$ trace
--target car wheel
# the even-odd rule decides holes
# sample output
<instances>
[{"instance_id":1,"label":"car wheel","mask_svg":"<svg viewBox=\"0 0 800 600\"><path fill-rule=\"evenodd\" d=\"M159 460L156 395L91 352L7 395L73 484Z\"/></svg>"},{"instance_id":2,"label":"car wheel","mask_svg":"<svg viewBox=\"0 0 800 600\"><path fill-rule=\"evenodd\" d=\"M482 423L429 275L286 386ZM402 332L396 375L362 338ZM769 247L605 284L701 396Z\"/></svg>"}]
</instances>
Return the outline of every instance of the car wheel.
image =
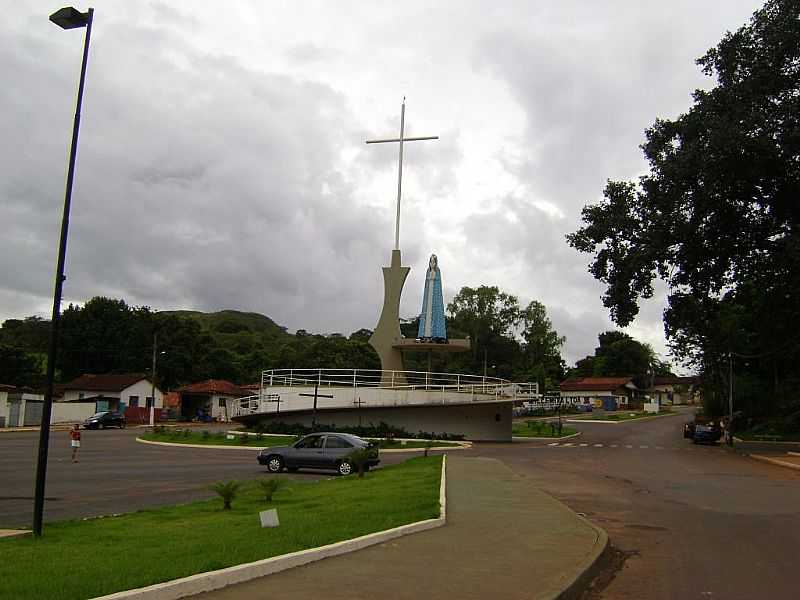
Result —
<instances>
[{"instance_id":1,"label":"car wheel","mask_svg":"<svg viewBox=\"0 0 800 600\"><path fill-rule=\"evenodd\" d=\"M106 427L106 425L105 424L101 424L100 427L100 428L104 430Z\"/></svg>"},{"instance_id":2,"label":"car wheel","mask_svg":"<svg viewBox=\"0 0 800 600\"><path fill-rule=\"evenodd\" d=\"M347 460L343 460L337 465L337 470L339 474L345 476L351 474L353 471L353 466L351 462Z\"/></svg>"},{"instance_id":3,"label":"car wheel","mask_svg":"<svg viewBox=\"0 0 800 600\"><path fill-rule=\"evenodd\" d=\"M267 468L269 472L274 473L278 473L282 471L284 467L284 463L281 457L276 455L274 455L267 458Z\"/></svg>"},{"instance_id":4,"label":"car wheel","mask_svg":"<svg viewBox=\"0 0 800 600\"><path fill-rule=\"evenodd\" d=\"M124 429L126 425L123 421L122 423L120 423L119 427L120 429Z\"/></svg>"}]
</instances>

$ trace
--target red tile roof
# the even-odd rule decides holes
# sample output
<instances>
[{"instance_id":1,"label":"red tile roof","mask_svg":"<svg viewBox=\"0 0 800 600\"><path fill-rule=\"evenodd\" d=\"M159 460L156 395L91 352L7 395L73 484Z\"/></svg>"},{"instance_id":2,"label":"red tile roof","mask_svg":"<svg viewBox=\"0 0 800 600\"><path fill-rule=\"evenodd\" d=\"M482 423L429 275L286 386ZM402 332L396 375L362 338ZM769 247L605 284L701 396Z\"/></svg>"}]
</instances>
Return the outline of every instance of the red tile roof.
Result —
<instances>
[{"instance_id":1,"label":"red tile roof","mask_svg":"<svg viewBox=\"0 0 800 600\"><path fill-rule=\"evenodd\" d=\"M569 379L561 383L559 387L561 391L613 391L627 384L632 381L632 377L587 377L583 378L577 378Z\"/></svg>"},{"instance_id":2,"label":"red tile roof","mask_svg":"<svg viewBox=\"0 0 800 600\"><path fill-rule=\"evenodd\" d=\"M216 380L212 379L197 383L187 385L177 389L176 391L182 394L215 394L239 397L244 397L252 394L247 390L243 389L229 381L225 380Z\"/></svg>"},{"instance_id":3,"label":"red tile roof","mask_svg":"<svg viewBox=\"0 0 800 600\"><path fill-rule=\"evenodd\" d=\"M104 374L100 375L90 374L85 374L66 384L60 387L64 390L99 391L119 392L136 383L144 379L150 380L146 374L140 373L130 373L128 374Z\"/></svg>"}]
</instances>

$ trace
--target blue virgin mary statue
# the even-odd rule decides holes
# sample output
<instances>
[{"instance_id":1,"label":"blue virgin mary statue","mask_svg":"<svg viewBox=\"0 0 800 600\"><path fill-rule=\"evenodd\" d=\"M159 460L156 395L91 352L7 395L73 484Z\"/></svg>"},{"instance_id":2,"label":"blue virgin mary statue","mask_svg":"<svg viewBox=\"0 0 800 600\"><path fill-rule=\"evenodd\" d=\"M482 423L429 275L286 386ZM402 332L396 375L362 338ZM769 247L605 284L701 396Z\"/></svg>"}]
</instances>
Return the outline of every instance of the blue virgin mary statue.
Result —
<instances>
[{"instance_id":1,"label":"blue virgin mary statue","mask_svg":"<svg viewBox=\"0 0 800 600\"><path fill-rule=\"evenodd\" d=\"M418 338L422 340L443 343L447 342L446 324L443 299L441 275L436 254L431 254L429 265L426 275L422 310L419 323Z\"/></svg>"}]
</instances>

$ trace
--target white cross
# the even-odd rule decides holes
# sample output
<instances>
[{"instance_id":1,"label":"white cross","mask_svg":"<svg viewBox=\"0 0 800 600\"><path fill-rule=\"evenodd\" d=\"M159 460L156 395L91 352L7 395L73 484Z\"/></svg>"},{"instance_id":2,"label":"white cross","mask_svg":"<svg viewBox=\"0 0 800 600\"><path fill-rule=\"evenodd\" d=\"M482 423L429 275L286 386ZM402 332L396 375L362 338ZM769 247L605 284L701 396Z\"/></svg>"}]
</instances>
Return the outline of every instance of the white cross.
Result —
<instances>
[{"instance_id":1,"label":"white cross","mask_svg":"<svg viewBox=\"0 0 800 600\"><path fill-rule=\"evenodd\" d=\"M399 142L399 157L398 180L396 219L395 244L395 250L399 250L399 231L400 207L402 180L403 146L404 142L411 141L434 140L440 138L437 136L415 137L404 137L404 125L405 103L405 96L401 108L401 114L400 137L391 139L366 140L366 144L395 142Z\"/></svg>"}]
</instances>

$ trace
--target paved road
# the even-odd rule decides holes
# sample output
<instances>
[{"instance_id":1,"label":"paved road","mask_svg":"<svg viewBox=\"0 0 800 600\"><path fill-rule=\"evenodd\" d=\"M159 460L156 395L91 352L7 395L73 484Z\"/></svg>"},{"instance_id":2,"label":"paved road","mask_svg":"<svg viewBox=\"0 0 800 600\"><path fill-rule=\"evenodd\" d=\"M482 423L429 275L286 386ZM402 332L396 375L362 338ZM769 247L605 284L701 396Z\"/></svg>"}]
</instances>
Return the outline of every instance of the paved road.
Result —
<instances>
[{"instance_id":1,"label":"paved road","mask_svg":"<svg viewBox=\"0 0 800 600\"><path fill-rule=\"evenodd\" d=\"M257 464L255 450L224 450L164 447L137 443L134 438L144 430L136 428L82 431L82 446L77 464L71 463L68 432L55 430L51 435L44 521L128 512L154 506L184 502L214 497L208 486L222 480L255 478L265 473L265 469ZM33 499L39 432L0 433L0 527L29 527L32 521ZM305 472L287 476L294 478L315 479L332 476L329 472ZM389 464L403 460L404 454L383 454L382 463Z\"/></svg>"},{"instance_id":2,"label":"paved road","mask_svg":"<svg viewBox=\"0 0 800 600\"><path fill-rule=\"evenodd\" d=\"M800 547L800 473L760 463L718 447L695 446L681 438L683 419L679 415L635 423L607 424L570 424L583 432L570 446L539 443L481 446L481 454L499 458L577 511L582 512L608 532L613 544L629 556L624 566L604 591L590 598L629 599L714 599L797 598L797 552Z\"/></svg>"},{"instance_id":3,"label":"paved road","mask_svg":"<svg viewBox=\"0 0 800 600\"><path fill-rule=\"evenodd\" d=\"M682 417L667 417L641 422L613 424L575 424L584 434L567 445L550 446L542 442L479 445L462 455L495 457L607 530L613 543L629 557L608 587L591 598L626 599L797 598L797 553L800 546L800 472L754 461L718 447L697 447L681 438ZM47 491L47 519L54 519L129 511L153 505L174 503L209 497L208 484L224 479L257 477L262 471L255 462L253 451L162 448L134 443L134 430L86 432L79 465L70 464L66 432L54 433ZM33 433L0 434L0 527L30 524L37 435ZM386 463L402 461L405 455L382 455ZM318 477L327 475L302 474L298 477Z\"/></svg>"}]
</instances>

